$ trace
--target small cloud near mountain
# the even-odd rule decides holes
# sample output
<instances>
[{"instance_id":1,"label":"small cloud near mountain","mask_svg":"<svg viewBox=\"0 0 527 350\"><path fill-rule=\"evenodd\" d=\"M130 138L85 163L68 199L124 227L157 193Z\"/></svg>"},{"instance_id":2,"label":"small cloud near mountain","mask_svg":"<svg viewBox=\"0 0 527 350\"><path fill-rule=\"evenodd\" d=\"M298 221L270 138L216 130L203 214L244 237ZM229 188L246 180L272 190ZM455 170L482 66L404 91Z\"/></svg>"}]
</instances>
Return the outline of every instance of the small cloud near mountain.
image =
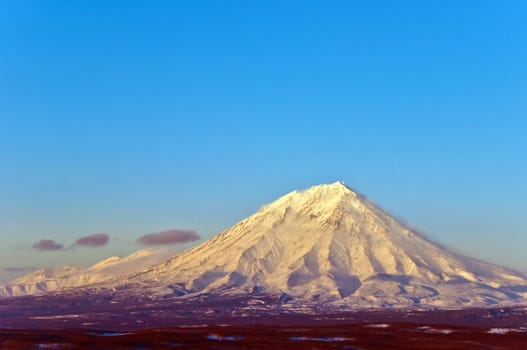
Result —
<instances>
[{"instance_id":1,"label":"small cloud near mountain","mask_svg":"<svg viewBox=\"0 0 527 350\"><path fill-rule=\"evenodd\" d=\"M79 238L75 243L75 246L94 248L102 247L108 244L110 238L108 234L104 233L98 233L90 235Z\"/></svg>"},{"instance_id":2,"label":"small cloud near mountain","mask_svg":"<svg viewBox=\"0 0 527 350\"><path fill-rule=\"evenodd\" d=\"M45 239L47 240L42 240L34 244L33 244L32 248L36 250L41 252L62 250L64 247L64 245L58 243L53 240L51 240Z\"/></svg>"},{"instance_id":3,"label":"small cloud near mountain","mask_svg":"<svg viewBox=\"0 0 527 350\"><path fill-rule=\"evenodd\" d=\"M138 243L149 246L152 245L157 245L180 244L195 241L200 239L200 237L195 230L187 230L175 229L173 230L167 230L155 233L148 234L144 235L137 239Z\"/></svg>"}]
</instances>

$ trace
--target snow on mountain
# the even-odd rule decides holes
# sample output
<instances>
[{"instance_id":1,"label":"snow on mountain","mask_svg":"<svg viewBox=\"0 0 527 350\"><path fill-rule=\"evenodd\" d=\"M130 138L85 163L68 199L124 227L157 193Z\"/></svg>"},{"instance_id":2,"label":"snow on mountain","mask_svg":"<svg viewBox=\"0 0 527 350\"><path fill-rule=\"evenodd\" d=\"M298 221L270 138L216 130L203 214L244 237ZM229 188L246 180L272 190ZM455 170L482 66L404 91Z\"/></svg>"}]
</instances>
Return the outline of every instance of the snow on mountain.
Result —
<instances>
[{"instance_id":1,"label":"snow on mountain","mask_svg":"<svg viewBox=\"0 0 527 350\"><path fill-rule=\"evenodd\" d=\"M28 275L16 279L0 287L0 296L4 297L41 294L50 292L103 283L121 277L134 271L139 271L160 262L168 256L167 251L163 250L141 250L125 257L111 257L97 263L87 268L68 266L62 268L37 270Z\"/></svg>"},{"instance_id":2,"label":"snow on mountain","mask_svg":"<svg viewBox=\"0 0 527 350\"><path fill-rule=\"evenodd\" d=\"M327 302L344 306L431 305L438 306L483 305L524 302L527 295L527 281L523 275L508 269L457 255L444 249L401 223L341 182L316 186L304 191L295 191L262 208L258 212L211 239L148 270L129 277L124 283L143 282L160 287L159 293L208 293L231 294L261 292L283 295L296 300Z\"/></svg>"},{"instance_id":3,"label":"snow on mountain","mask_svg":"<svg viewBox=\"0 0 527 350\"><path fill-rule=\"evenodd\" d=\"M140 252L125 258L109 258L87 269L69 269L54 271L37 271L0 288L0 295L7 296L30 294L94 285L137 293L163 297L204 294L219 296L264 294L275 295L283 301L348 308L421 305L439 307L475 306L527 302L527 277L512 270L458 255L448 251L407 227L341 182L332 184L315 186L303 191L295 191L280 198L234 226L203 243L147 268L145 261L151 255Z\"/></svg>"}]
</instances>

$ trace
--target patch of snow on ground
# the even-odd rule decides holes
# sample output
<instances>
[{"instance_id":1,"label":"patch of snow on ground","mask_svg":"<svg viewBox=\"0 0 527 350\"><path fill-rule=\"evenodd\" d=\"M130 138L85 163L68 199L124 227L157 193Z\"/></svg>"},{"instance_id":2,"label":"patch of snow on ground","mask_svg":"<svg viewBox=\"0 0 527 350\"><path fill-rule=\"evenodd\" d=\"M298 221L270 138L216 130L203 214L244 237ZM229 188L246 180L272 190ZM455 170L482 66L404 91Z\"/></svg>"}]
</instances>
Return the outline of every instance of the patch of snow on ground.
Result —
<instances>
[{"instance_id":1,"label":"patch of snow on ground","mask_svg":"<svg viewBox=\"0 0 527 350\"><path fill-rule=\"evenodd\" d=\"M454 330L448 329L443 329L433 328L429 326L421 326L423 327L418 327L417 330L422 331L426 333L433 334L450 334L454 332Z\"/></svg>"},{"instance_id":2,"label":"patch of snow on ground","mask_svg":"<svg viewBox=\"0 0 527 350\"><path fill-rule=\"evenodd\" d=\"M67 315L61 315L43 316L36 316L30 317L30 319L39 320L45 320L58 319L75 318L79 318L83 316L75 314L74 314L71 314Z\"/></svg>"},{"instance_id":3,"label":"patch of snow on ground","mask_svg":"<svg viewBox=\"0 0 527 350\"><path fill-rule=\"evenodd\" d=\"M521 333L527 333L527 328L525 327L521 327L519 328L492 328L488 331L486 332L489 334L498 334L502 335L507 334L512 332L516 333L520 332Z\"/></svg>"},{"instance_id":4,"label":"patch of snow on ground","mask_svg":"<svg viewBox=\"0 0 527 350\"><path fill-rule=\"evenodd\" d=\"M210 334L207 338L208 340L219 341L233 341L241 339L241 337L231 336L224 336L216 334Z\"/></svg>"},{"instance_id":5,"label":"patch of snow on ground","mask_svg":"<svg viewBox=\"0 0 527 350\"><path fill-rule=\"evenodd\" d=\"M491 334L506 334L510 332L512 330L509 328L492 328L486 333Z\"/></svg>"},{"instance_id":6,"label":"patch of snow on ground","mask_svg":"<svg viewBox=\"0 0 527 350\"><path fill-rule=\"evenodd\" d=\"M111 337L122 336L131 334L132 333L120 332L122 333L116 332L99 332L101 333L97 333L94 335L101 337Z\"/></svg>"},{"instance_id":7,"label":"patch of snow on ground","mask_svg":"<svg viewBox=\"0 0 527 350\"><path fill-rule=\"evenodd\" d=\"M354 340L352 338L338 337L290 337L289 340L294 341L305 341L326 342L339 342L350 341Z\"/></svg>"}]
</instances>

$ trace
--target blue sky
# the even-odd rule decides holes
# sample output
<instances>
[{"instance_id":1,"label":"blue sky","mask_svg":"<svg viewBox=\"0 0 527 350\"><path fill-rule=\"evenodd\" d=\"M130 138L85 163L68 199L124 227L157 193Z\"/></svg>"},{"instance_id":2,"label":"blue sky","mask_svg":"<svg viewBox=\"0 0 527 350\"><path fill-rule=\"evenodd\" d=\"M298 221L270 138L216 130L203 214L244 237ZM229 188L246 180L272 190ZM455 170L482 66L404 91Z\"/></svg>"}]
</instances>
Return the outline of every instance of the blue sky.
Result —
<instances>
[{"instance_id":1,"label":"blue sky","mask_svg":"<svg viewBox=\"0 0 527 350\"><path fill-rule=\"evenodd\" d=\"M524 249L527 244L527 136L527 22L527 4L523 1L402 1L290 1L241 2L169 1L138 2L3 1L0 8L0 267L56 266L67 263L86 264L109 255L124 254L141 248L134 240L145 234L174 229L194 229L205 239L245 217L286 192L316 184L342 180L412 226L460 252L527 271ZM80 237L102 232L112 237L105 247L39 253L30 247L45 238L70 246ZM0 271L0 280L8 277Z\"/></svg>"}]
</instances>

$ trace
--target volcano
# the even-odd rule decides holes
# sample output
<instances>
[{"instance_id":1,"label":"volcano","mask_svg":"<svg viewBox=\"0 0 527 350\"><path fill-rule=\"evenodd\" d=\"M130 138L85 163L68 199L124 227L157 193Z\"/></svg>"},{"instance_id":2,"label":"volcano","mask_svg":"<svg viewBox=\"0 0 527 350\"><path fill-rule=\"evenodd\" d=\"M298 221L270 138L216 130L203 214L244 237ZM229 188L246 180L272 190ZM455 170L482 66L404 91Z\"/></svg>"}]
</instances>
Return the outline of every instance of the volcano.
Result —
<instances>
[{"instance_id":1,"label":"volcano","mask_svg":"<svg viewBox=\"0 0 527 350\"><path fill-rule=\"evenodd\" d=\"M341 182L315 186L303 191L294 191L263 207L254 214L205 242L150 267L144 266L119 277L88 285L76 286L69 284L63 291L74 288L111 289L128 293L147 294L155 298L186 298L204 295L216 297L270 295L285 303L299 303L310 306L322 305L343 308L400 307L424 306L439 307L460 307L525 303L527 296L527 281L525 276L513 270L459 255L444 248L398 221L376 205ZM25 287L29 292L36 289Z\"/></svg>"},{"instance_id":2,"label":"volcano","mask_svg":"<svg viewBox=\"0 0 527 350\"><path fill-rule=\"evenodd\" d=\"M449 251L402 224L370 201L341 182L316 186L303 191L294 191L265 206L253 215L195 248L190 249L150 269L128 277L126 282L142 282L156 287L156 293L171 294L213 293L217 294L264 293L279 295L284 299L318 303L328 303L358 307L426 305L440 306L483 305L524 301L527 293L525 276L511 270L462 256Z\"/></svg>"}]
</instances>

